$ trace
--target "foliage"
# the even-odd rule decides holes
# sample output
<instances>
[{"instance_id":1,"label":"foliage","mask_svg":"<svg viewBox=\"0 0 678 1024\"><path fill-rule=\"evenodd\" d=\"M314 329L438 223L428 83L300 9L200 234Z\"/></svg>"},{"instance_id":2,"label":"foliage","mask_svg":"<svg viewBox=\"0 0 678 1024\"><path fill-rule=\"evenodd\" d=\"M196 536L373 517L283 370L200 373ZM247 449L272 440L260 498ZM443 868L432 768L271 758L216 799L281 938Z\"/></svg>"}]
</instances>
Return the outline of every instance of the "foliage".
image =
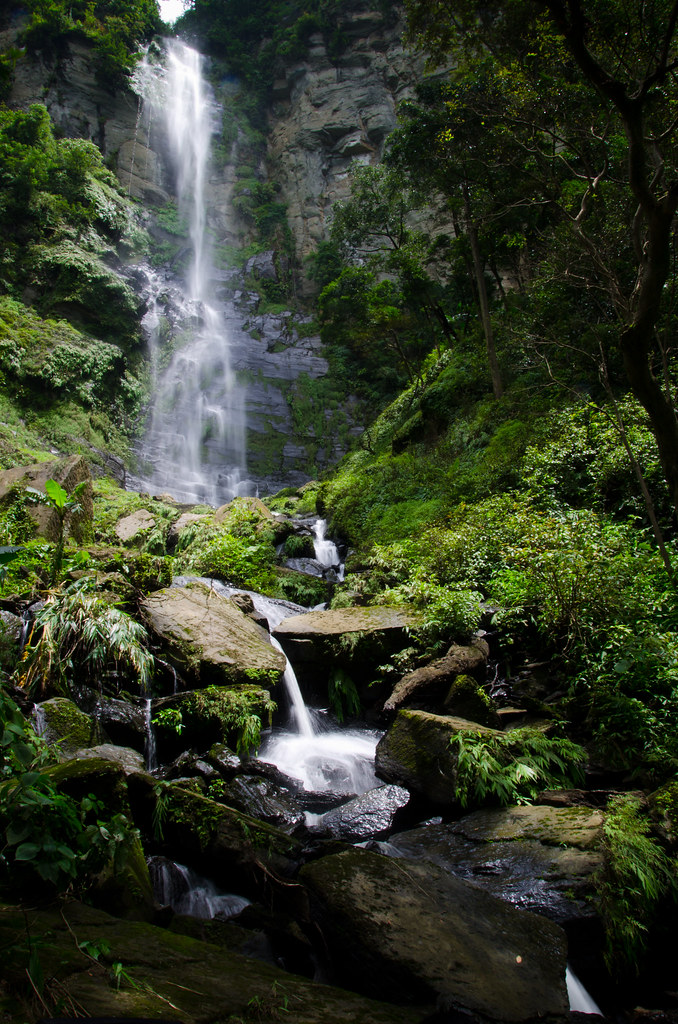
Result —
<instances>
[{"instance_id":1,"label":"foliage","mask_svg":"<svg viewBox=\"0 0 678 1024\"><path fill-rule=\"evenodd\" d=\"M90 796L78 801L57 789L45 768L51 758L51 753L26 722L17 706L4 689L0 689L0 824L3 840L0 850L0 876L4 883L30 885L36 877L54 887L65 887L76 879L84 881L110 862L115 870L121 867L138 834L123 815L118 814L106 821L101 819L102 807Z\"/></svg>"},{"instance_id":2,"label":"foliage","mask_svg":"<svg viewBox=\"0 0 678 1024\"><path fill-rule=\"evenodd\" d=\"M206 576L218 578L235 585L267 593L275 588L275 549L272 543L272 536L258 514L243 507L235 507L221 526L197 524L182 533L177 558L177 568L185 572L195 572Z\"/></svg>"},{"instance_id":3,"label":"foliage","mask_svg":"<svg viewBox=\"0 0 678 1024\"><path fill-rule=\"evenodd\" d=\"M675 877L675 865L651 833L651 826L636 795L615 797L608 806L603 827L603 847L605 859L597 879L598 901L606 932L606 961L609 969L618 975L629 971L639 973L647 947L648 933L662 898L678 896Z\"/></svg>"},{"instance_id":4,"label":"foliage","mask_svg":"<svg viewBox=\"0 0 678 1024\"><path fill-rule=\"evenodd\" d=\"M82 506L79 499L88 486L88 481L84 481L78 484L70 494L56 481L48 478L45 482L45 489L44 493L31 488L26 488L26 492L36 500L48 505L56 515L57 521L57 535L51 562L49 578L50 585L54 586L59 579L62 569L65 543L68 525L71 518L82 511Z\"/></svg>"},{"instance_id":5,"label":"foliage","mask_svg":"<svg viewBox=\"0 0 678 1024\"><path fill-rule=\"evenodd\" d=\"M261 716L262 712L268 715L269 720L277 705L270 698L267 692L250 688L236 689L226 689L214 686L210 686L192 693L186 708L217 716L220 721L225 735L234 734L236 738L236 752L242 756L247 756L252 752L258 750L260 744L262 723Z\"/></svg>"},{"instance_id":6,"label":"foliage","mask_svg":"<svg viewBox=\"0 0 678 1024\"><path fill-rule=\"evenodd\" d=\"M149 651L146 630L129 616L95 595L85 593L80 583L63 588L62 592L51 595L35 618L30 639L26 648L20 674L21 685L36 693L51 689L62 693L75 682L88 681L101 691L107 681L114 682L115 691L132 679L143 692L148 689L153 669L153 658Z\"/></svg>"},{"instance_id":7,"label":"foliage","mask_svg":"<svg viewBox=\"0 0 678 1024\"><path fill-rule=\"evenodd\" d=\"M123 3L118 0L84 0L78 4L67 3L63 0L28 0L27 6L32 16L24 33L24 42L30 52L41 52L44 56L57 57L66 55L69 40L83 37L93 42L96 77L101 84L112 91L126 84L129 73L138 59L138 44L147 40L160 29L161 23L156 0L133 0Z\"/></svg>"},{"instance_id":8,"label":"foliage","mask_svg":"<svg viewBox=\"0 0 678 1024\"><path fill-rule=\"evenodd\" d=\"M450 744L457 756L457 796L463 808L472 804L497 803L504 805L515 803L529 803L542 789L558 789L582 783L586 754L582 747L565 738L550 737L538 729L525 727L502 734L487 735L480 732L460 731L451 738Z\"/></svg>"},{"instance_id":9,"label":"foliage","mask_svg":"<svg viewBox=\"0 0 678 1024\"><path fill-rule=\"evenodd\" d=\"M361 702L355 684L348 674L340 667L336 667L331 673L328 683L328 695L332 709L338 721L342 724L346 718L352 718L358 716L361 711Z\"/></svg>"}]
</instances>

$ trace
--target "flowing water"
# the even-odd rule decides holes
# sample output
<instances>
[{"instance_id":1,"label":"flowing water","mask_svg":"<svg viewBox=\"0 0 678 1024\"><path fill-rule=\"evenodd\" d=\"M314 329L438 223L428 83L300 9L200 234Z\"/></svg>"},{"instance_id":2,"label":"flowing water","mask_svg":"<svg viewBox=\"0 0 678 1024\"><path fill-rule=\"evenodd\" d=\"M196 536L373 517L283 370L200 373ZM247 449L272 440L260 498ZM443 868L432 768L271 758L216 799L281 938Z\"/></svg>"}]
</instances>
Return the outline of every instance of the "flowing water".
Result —
<instances>
[{"instance_id":1,"label":"flowing water","mask_svg":"<svg viewBox=\"0 0 678 1024\"><path fill-rule=\"evenodd\" d=\"M288 660L283 680L291 712L291 723L286 729L275 729L264 741L258 757L262 760L274 764L286 775L295 780L306 790L312 792L330 791L337 794L361 794L381 784L374 772L375 749L381 733L364 728L339 729L326 723L326 716L319 718L306 706L294 671ZM267 619L271 632L281 622L292 615L305 613L307 609L284 601L267 598L254 592L239 590L225 585L216 580L204 580L217 592L227 597L243 592L250 596L258 613ZM188 578L176 577L173 585L182 585ZM275 638L271 638L274 645L281 649Z\"/></svg>"},{"instance_id":2,"label":"flowing water","mask_svg":"<svg viewBox=\"0 0 678 1024\"><path fill-rule=\"evenodd\" d=\"M139 475L131 481L135 489L158 493L169 491L181 501L220 504L236 495L252 493L253 487L246 474L244 391L233 369L229 326L230 312L215 298L218 274L214 271L207 218L210 153L218 109L204 79L201 54L178 40L167 41L166 65L144 62L135 80L153 131L161 134L175 186L179 213L187 223L190 256L184 281L167 281L167 276L146 267L148 310L144 321L154 375L153 401L144 435L138 446ZM162 339L162 309L169 289L178 290L173 299L179 313L173 337L182 342L169 359Z\"/></svg>"},{"instance_id":3,"label":"flowing water","mask_svg":"<svg viewBox=\"0 0 678 1024\"><path fill-rule=\"evenodd\" d=\"M226 918L239 914L251 902L242 896L224 893L209 880L199 875L190 868L162 857L154 857L149 860L148 866L155 897L161 905L171 907L176 913L196 917L201 919Z\"/></svg>"}]
</instances>

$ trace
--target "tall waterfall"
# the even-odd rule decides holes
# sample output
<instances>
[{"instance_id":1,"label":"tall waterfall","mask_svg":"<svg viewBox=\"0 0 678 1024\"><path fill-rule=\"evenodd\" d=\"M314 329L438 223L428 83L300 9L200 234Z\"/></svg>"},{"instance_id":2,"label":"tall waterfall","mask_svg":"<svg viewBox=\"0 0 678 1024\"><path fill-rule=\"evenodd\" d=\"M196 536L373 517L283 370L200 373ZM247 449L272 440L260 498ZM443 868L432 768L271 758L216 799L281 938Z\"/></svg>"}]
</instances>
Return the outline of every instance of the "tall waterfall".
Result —
<instances>
[{"instance_id":1,"label":"tall waterfall","mask_svg":"<svg viewBox=\"0 0 678 1024\"><path fill-rule=\"evenodd\" d=\"M253 493L246 474L244 392L233 371L225 307L217 301L206 208L211 146L217 108L203 75L201 54L178 40L167 42L166 68L146 63L136 80L154 130L163 132L180 213L189 224L190 258L178 303L179 323L175 323L174 338L187 338L174 352L167 366L160 338L160 310L168 286L166 278L148 269L151 299L145 320L155 377L154 397L145 434L138 447L140 470L134 486L155 493L167 491L182 500L218 504L238 494Z\"/></svg>"}]
</instances>

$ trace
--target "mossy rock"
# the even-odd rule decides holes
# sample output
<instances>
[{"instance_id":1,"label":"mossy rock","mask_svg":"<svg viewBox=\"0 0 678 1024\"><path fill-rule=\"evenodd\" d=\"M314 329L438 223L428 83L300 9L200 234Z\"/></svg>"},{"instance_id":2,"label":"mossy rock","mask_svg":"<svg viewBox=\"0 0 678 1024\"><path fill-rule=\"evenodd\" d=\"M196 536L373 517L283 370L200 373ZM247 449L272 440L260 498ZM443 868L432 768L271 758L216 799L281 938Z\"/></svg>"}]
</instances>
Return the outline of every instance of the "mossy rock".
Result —
<instances>
[{"instance_id":1,"label":"mossy rock","mask_svg":"<svg viewBox=\"0 0 678 1024\"><path fill-rule=\"evenodd\" d=\"M377 775L386 781L401 785L438 805L450 807L458 804L457 777L457 752L450 744L450 739L460 731L473 730L489 737L500 733L473 722L450 716L442 716L416 710L401 710L377 747L375 764Z\"/></svg>"},{"instance_id":2,"label":"mossy rock","mask_svg":"<svg viewBox=\"0 0 678 1024\"><path fill-rule=\"evenodd\" d=\"M214 685L244 684L273 685L280 681L286 665L284 656L272 647L266 632L232 603L202 582L195 581L185 587L164 589L149 596L141 604L142 614L150 630L156 634L163 646L166 657L182 675L201 686Z\"/></svg>"},{"instance_id":3,"label":"mossy rock","mask_svg":"<svg viewBox=\"0 0 678 1024\"><path fill-rule=\"evenodd\" d=\"M10 990L18 993L8 1019L34 1024L46 1014L37 1004L26 980L26 957L20 939L28 934L40 952L40 963L46 978L54 979L60 997L89 1016L122 1020L138 1018L178 1020L188 1024L235 1020L287 1020L303 1024L418 1024L424 1008L401 1008L290 974L273 965L228 950L220 946L145 923L119 920L102 911L70 900L67 904L36 910L3 905L0 909L0 942L5 950L3 978ZM113 964L120 964L124 970L119 986L111 982ZM97 962L87 957L84 941L102 952Z\"/></svg>"},{"instance_id":4,"label":"mossy rock","mask_svg":"<svg viewBox=\"0 0 678 1024\"><path fill-rule=\"evenodd\" d=\"M489 727L495 728L499 727L499 717L490 697L474 678L467 674L462 674L456 678L450 687L443 704L444 713L470 720Z\"/></svg>"},{"instance_id":5,"label":"mossy rock","mask_svg":"<svg viewBox=\"0 0 678 1024\"><path fill-rule=\"evenodd\" d=\"M75 751L101 743L103 739L103 731L96 721L77 707L70 699L62 697L54 697L39 704L37 708L37 717L39 732L59 759L69 759Z\"/></svg>"},{"instance_id":6,"label":"mossy rock","mask_svg":"<svg viewBox=\"0 0 678 1024\"><path fill-rule=\"evenodd\" d=\"M193 867L200 873L212 879L226 891L236 891L251 898L269 900L276 889L276 878L288 878L295 873L301 854L301 843L270 825L190 790L180 783L169 783L163 794L162 846L166 855ZM152 788L145 793L146 811L136 812L149 823L155 799Z\"/></svg>"}]
</instances>

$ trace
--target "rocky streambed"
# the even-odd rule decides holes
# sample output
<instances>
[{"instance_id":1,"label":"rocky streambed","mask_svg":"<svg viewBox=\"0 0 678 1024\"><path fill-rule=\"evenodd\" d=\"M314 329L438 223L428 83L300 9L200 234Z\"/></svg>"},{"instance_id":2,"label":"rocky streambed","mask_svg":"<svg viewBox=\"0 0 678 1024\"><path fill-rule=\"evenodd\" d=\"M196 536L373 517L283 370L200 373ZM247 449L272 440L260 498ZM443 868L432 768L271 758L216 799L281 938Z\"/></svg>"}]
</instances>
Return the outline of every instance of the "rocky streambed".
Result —
<instances>
[{"instance_id":1,"label":"rocky streambed","mask_svg":"<svg viewBox=\"0 0 678 1024\"><path fill-rule=\"evenodd\" d=\"M137 609L152 638L157 668L153 693L129 692L116 680L74 682L68 695L31 702L21 690L12 691L54 754L48 774L59 790L78 798L94 795L105 820L126 821L126 846L83 896L72 890L56 904L2 905L0 939L8 952L5 989L0 989L0 1019L38 1021L53 1006L76 1015L202 1022L235 1021L525 1021L569 1019L567 961L611 1016L621 1011L628 994L617 995L606 974L596 885L603 859L603 811L610 789L547 792L531 806L461 808L453 737L468 730L491 739L527 714L525 709L503 707L487 698L489 648L485 638L451 646L443 657L396 676L376 670L408 649L419 618L413 609L375 606L311 610L226 586L213 578L183 577L151 589ZM25 944L39 946L43 988L31 1005L12 1001L25 972ZM147 511L120 519L115 528L125 544L152 528ZM5 630L19 644L26 631L21 620L4 610ZM206 513L183 512L171 528L178 534ZM254 719L264 726L260 738L250 732ZM343 699L328 707L333 685ZM574 1010L593 1009L591 1003L577 1001ZM346 696L358 696L361 714Z\"/></svg>"}]
</instances>

